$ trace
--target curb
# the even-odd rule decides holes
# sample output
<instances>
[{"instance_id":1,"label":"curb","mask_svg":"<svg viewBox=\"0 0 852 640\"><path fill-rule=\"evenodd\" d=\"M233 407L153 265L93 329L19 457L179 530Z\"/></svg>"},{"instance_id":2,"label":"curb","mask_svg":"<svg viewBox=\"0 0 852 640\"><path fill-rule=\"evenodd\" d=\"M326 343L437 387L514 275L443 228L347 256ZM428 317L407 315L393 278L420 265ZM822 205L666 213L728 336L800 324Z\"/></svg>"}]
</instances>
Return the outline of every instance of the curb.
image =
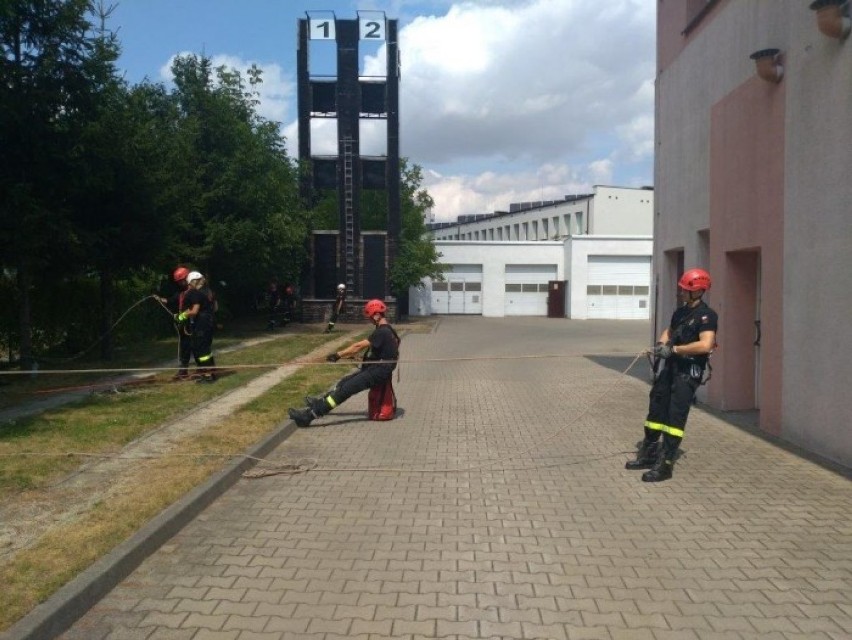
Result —
<instances>
[{"instance_id":1,"label":"curb","mask_svg":"<svg viewBox=\"0 0 852 640\"><path fill-rule=\"evenodd\" d=\"M234 485L245 471L255 465L256 461L247 457L232 463L165 509L149 521L130 538L98 560L4 632L0 632L0 640L52 640L66 631L93 606L133 571L150 555L164 544L217 498ZM296 429L295 423L289 420L279 424L271 434L247 451L247 456L262 458L289 437Z\"/></svg>"}]
</instances>

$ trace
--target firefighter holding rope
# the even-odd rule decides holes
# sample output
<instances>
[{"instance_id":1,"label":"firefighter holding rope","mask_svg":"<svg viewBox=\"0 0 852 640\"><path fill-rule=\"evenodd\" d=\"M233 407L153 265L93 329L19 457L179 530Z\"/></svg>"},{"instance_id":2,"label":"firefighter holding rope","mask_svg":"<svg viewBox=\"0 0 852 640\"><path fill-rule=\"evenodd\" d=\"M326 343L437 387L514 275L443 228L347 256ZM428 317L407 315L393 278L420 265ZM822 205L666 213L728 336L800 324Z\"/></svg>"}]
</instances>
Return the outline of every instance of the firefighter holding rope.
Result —
<instances>
[{"instance_id":1,"label":"firefighter holding rope","mask_svg":"<svg viewBox=\"0 0 852 640\"><path fill-rule=\"evenodd\" d=\"M172 278L178 289L170 298L155 296L159 302L167 307L174 316L179 338L179 351L178 355L180 366L174 377L175 380L183 380L188 378L188 368L192 352L192 338L185 323L178 321L179 314L185 310L185 298L189 288L187 280L190 270L183 266L179 266L173 271Z\"/></svg>"},{"instance_id":2,"label":"firefighter holding rope","mask_svg":"<svg viewBox=\"0 0 852 640\"><path fill-rule=\"evenodd\" d=\"M706 270L695 268L686 271L678 282L678 298L680 305L673 314L670 324L662 333L652 352L655 357L663 360L664 366L651 389L648 415L644 427L644 438L638 450L636 459L626 463L626 469L648 469L642 476L643 482L660 482L672 477L675 456L683 438L686 421L698 387L702 384L710 355L716 345L718 314L703 301L703 295L711 286L711 278ZM661 433L663 442L658 442Z\"/></svg>"},{"instance_id":3,"label":"firefighter holding rope","mask_svg":"<svg viewBox=\"0 0 852 640\"><path fill-rule=\"evenodd\" d=\"M188 332L191 337L192 354L196 363L198 376L195 382L204 383L211 383L216 381L215 364L212 347L213 335L215 324L215 313L217 305L211 290L206 286L206 279L200 272L194 271L188 274L186 279L189 286L184 302L185 310L176 316L176 321L189 327Z\"/></svg>"},{"instance_id":4,"label":"firefighter holding rope","mask_svg":"<svg viewBox=\"0 0 852 640\"><path fill-rule=\"evenodd\" d=\"M376 327L368 338L355 342L344 349L328 355L326 361L336 362L342 358L352 357L367 349L360 369L338 381L332 390L321 397L307 398L307 408L289 408L288 414L298 427L308 427L314 419L324 416L352 396L363 391L385 385L389 382L399 357L400 338L386 318L387 307L383 301L376 299L368 301L364 307L364 314Z\"/></svg>"}]
</instances>

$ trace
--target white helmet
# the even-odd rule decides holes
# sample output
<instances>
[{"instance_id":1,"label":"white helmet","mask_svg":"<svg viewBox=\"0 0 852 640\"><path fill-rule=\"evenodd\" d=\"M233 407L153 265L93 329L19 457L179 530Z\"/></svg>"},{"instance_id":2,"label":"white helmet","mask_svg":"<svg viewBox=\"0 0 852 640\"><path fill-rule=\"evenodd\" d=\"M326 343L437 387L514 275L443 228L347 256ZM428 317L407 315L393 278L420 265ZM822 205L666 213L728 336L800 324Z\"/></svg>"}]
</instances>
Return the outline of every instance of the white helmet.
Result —
<instances>
[{"instance_id":1,"label":"white helmet","mask_svg":"<svg viewBox=\"0 0 852 640\"><path fill-rule=\"evenodd\" d=\"M339 291L343 291L346 289L346 285L342 283L337 285L337 290Z\"/></svg>"},{"instance_id":2,"label":"white helmet","mask_svg":"<svg viewBox=\"0 0 852 640\"><path fill-rule=\"evenodd\" d=\"M195 281L203 278L203 275L199 272L195 271L191 271L188 275L186 279L188 283L191 283Z\"/></svg>"}]
</instances>

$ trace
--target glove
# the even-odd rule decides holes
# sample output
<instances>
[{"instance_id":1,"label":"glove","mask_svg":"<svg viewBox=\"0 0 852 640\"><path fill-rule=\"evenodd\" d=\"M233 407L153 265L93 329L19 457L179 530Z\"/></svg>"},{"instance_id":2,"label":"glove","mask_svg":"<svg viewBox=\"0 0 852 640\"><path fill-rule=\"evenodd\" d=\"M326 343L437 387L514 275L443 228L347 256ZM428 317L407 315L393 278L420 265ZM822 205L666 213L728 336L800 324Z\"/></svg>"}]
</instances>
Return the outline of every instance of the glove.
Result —
<instances>
[{"instance_id":1,"label":"glove","mask_svg":"<svg viewBox=\"0 0 852 640\"><path fill-rule=\"evenodd\" d=\"M174 314L174 319L176 323L180 324L185 323L188 319L188 317L185 312L181 312L181 313Z\"/></svg>"},{"instance_id":2,"label":"glove","mask_svg":"<svg viewBox=\"0 0 852 640\"><path fill-rule=\"evenodd\" d=\"M662 359L667 359L673 355L673 347L668 344L664 343L657 343L652 351L653 355Z\"/></svg>"},{"instance_id":3,"label":"glove","mask_svg":"<svg viewBox=\"0 0 852 640\"><path fill-rule=\"evenodd\" d=\"M326 357L326 361L331 362L337 362L340 358L340 357L336 352L330 354Z\"/></svg>"}]
</instances>

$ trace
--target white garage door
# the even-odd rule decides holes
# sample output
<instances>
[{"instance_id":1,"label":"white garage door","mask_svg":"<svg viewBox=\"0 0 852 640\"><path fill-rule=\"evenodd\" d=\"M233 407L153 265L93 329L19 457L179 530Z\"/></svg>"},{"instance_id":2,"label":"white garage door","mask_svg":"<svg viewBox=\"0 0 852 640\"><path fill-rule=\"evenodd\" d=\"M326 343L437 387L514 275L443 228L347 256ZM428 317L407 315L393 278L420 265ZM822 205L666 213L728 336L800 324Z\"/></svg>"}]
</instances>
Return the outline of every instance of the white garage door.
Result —
<instances>
[{"instance_id":1,"label":"white garage door","mask_svg":"<svg viewBox=\"0 0 852 640\"><path fill-rule=\"evenodd\" d=\"M432 314L465 314L482 315L482 265L451 265L445 272L445 282L432 281Z\"/></svg>"},{"instance_id":2,"label":"white garage door","mask_svg":"<svg viewBox=\"0 0 852 640\"><path fill-rule=\"evenodd\" d=\"M505 297L504 312L506 316L547 316L548 281L557 279L557 265L505 265Z\"/></svg>"},{"instance_id":3,"label":"white garage door","mask_svg":"<svg viewBox=\"0 0 852 640\"><path fill-rule=\"evenodd\" d=\"M591 319L648 319L651 275L651 258L647 256L589 256L588 267L587 308L587 317Z\"/></svg>"}]
</instances>

